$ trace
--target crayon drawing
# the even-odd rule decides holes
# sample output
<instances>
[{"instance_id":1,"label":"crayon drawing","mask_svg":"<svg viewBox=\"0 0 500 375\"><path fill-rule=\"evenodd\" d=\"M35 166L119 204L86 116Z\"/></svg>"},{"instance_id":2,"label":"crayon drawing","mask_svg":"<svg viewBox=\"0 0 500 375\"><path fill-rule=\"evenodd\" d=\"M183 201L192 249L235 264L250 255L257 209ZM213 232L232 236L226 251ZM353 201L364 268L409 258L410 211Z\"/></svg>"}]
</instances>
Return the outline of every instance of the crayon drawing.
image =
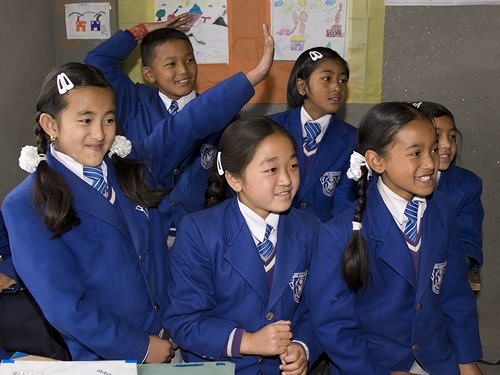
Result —
<instances>
[{"instance_id":1,"label":"crayon drawing","mask_svg":"<svg viewBox=\"0 0 500 375\"><path fill-rule=\"evenodd\" d=\"M295 61L301 52L315 46L322 46L332 48L345 58L347 51L347 37L346 33L347 27L347 0L271 0L272 30L276 45L276 60Z\"/></svg>"},{"instance_id":2,"label":"crayon drawing","mask_svg":"<svg viewBox=\"0 0 500 375\"><path fill-rule=\"evenodd\" d=\"M192 18L189 23L190 29L186 33L189 37L194 48L196 60L198 64L207 64L228 63L228 36L227 5L226 0L200 0L196 1L186 0L156 0L155 7L155 18L156 22L160 22L165 21L181 13L189 12Z\"/></svg>"},{"instance_id":3,"label":"crayon drawing","mask_svg":"<svg viewBox=\"0 0 500 375\"><path fill-rule=\"evenodd\" d=\"M65 14L67 38L70 39L108 39L110 36L110 3L74 3L65 5Z\"/></svg>"}]
</instances>

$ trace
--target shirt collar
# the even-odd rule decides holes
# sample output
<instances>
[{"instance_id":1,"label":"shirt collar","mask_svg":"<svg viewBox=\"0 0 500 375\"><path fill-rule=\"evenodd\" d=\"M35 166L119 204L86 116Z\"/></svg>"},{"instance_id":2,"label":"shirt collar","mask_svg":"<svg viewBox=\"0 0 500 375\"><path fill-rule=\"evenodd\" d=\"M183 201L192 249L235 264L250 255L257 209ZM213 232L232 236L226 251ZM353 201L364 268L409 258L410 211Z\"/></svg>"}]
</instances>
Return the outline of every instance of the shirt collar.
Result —
<instances>
[{"instance_id":1,"label":"shirt collar","mask_svg":"<svg viewBox=\"0 0 500 375\"><path fill-rule=\"evenodd\" d=\"M179 111L192 100L196 97L196 93L194 90L190 93L182 97L177 100L176 101L178 105L178 111ZM170 106L173 100L164 94L162 92L158 91L161 99L167 109L171 107Z\"/></svg>"},{"instance_id":2,"label":"shirt collar","mask_svg":"<svg viewBox=\"0 0 500 375\"><path fill-rule=\"evenodd\" d=\"M379 177L377 183L377 187L380 194L385 204L389 210L391 214L399 226L403 228L406 223L407 219L404 213L408 201L401 197L395 193L388 187L384 184L381 177ZM426 208L426 199L418 196L414 196L413 201L420 201L419 208L419 218L421 218Z\"/></svg>"},{"instance_id":3,"label":"shirt collar","mask_svg":"<svg viewBox=\"0 0 500 375\"><path fill-rule=\"evenodd\" d=\"M58 161L80 178L91 185L93 181L83 175L83 165L79 163L69 156L63 153L56 150L54 143L50 143L50 152L53 156ZM100 165L102 169L104 178L107 184L107 164L103 161Z\"/></svg>"},{"instance_id":4,"label":"shirt collar","mask_svg":"<svg viewBox=\"0 0 500 375\"><path fill-rule=\"evenodd\" d=\"M270 213L265 220L244 204L238 199L238 204L239 208L250 231L255 241L262 242L265 234L266 224L270 224L273 228L273 232L277 232L278 225L279 223L280 215L276 213Z\"/></svg>"}]
</instances>

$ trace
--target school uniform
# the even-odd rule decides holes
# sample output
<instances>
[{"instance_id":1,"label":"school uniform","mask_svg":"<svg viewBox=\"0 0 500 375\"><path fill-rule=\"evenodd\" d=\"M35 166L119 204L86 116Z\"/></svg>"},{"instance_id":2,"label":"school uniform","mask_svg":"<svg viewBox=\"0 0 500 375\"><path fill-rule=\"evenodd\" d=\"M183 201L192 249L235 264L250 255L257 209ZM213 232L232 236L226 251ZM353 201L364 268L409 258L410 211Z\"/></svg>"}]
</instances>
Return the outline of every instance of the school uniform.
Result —
<instances>
[{"instance_id":1,"label":"school uniform","mask_svg":"<svg viewBox=\"0 0 500 375\"><path fill-rule=\"evenodd\" d=\"M230 336L235 329L240 328L252 333L258 331L266 325L281 320L292 320L293 339L305 343L313 360L319 355L319 347L310 328L307 314L308 304L303 298L303 285L308 275L311 254L314 248L319 220L311 215L293 209L280 215L277 235L276 260L272 282L269 286L263 264L255 245L252 235L238 206L238 199L231 198L212 208L189 215L183 219L175 242L171 250L169 268L172 280L168 286L169 298L176 303L169 304L167 322L173 338L183 350L183 358L188 362L210 360L226 360L235 363L237 374L279 374L279 358L255 356L226 356L226 350Z\"/></svg>"},{"instance_id":2,"label":"school uniform","mask_svg":"<svg viewBox=\"0 0 500 375\"><path fill-rule=\"evenodd\" d=\"M350 206L357 198L357 188L356 183L347 178L346 172L349 167L350 156L357 147L357 129L333 115L319 144L310 166L306 169L306 155L302 152L303 138L301 119L301 106L291 110L271 115L269 117L287 129L293 136L298 146L298 158L300 170L300 185L293 202L293 207L299 208L311 213L320 218L324 222L334 217Z\"/></svg>"},{"instance_id":3,"label":"school uniform","mask_svg":"<svg viewBox=\"0 0 500 375\"><path fill-rule=\"evenodd\" d=\"M350 374L388 374L392 371L408 371L417 361L423 369L431 374L459 375L459 363L475 362L482 357L479 335L475 298L467 282L467 267L463 253L458 241L455 206L446 195L438 191L427 200L425 212L420 221L421 238L417 271L408 245L398 225L383 200L376 184L372 183L368 188L366 209L363 215L361 232L365 240L369 256L370 278L366 291L351 292L346 285L342 270L342 255L352 233L352 221L355 205L340 216L322 225L319 232L318 252L313 255L310 284L311 294L311 304L316 307L311 311L311 324L319 340L336 367L330 365L331 373Z\"/></svg>"},{"instance_id":4,"label":"school uniform","mask_svg":"<svg viewBox=\"0 0 500 375\"><path fill-rule=\"evenodd\" d=\"M164 101L160 96L158 88L147 84L135 83L120 69L120 62L126 59L139 44L129 30L120 30L110 38L88 53L85 59L85 63L99 68L116 91L116 102L117 118L127 138L136 141L143 139L153 132L155 126L171 116ZM172 168L161 183L161 187L172 190L159 207L163 224L164 232L168 233L171 227L175 228L179 223L181 218L187 214L202 209L204 201L204 193L207 187L207 179L216 156L218 143L223 129L220 125L219 130L207 135L193 144L185 158ZM193 92L188 98L182 97L178 102L180 111L183 107L196 106L197 110L203 111L196 100L185 103L197 94ZM230 108L234 115L223 124L229 124L236 116L241 108ZM202 120L206 126L211 128L212 124L207 124L208 118Z\"/></svg>"},{"instance_id":5,"label":"school uniform","mask_svg":"<svg viewBox=\"0 0 500 375\"><path fill-rule=\"evenodd\" d=\"M49 321L62 333L74 360L129 359L143 361L147 353L149 341L148 335L157 335L164 326L164 313L168 303L166 288L167 253L157 208L144 209L130 201L120 189L113 163L108 157L104 158L108 184L112 189L113 204L99 192L55 158L48 149L47 162L67 183L74 199L73 206L81 223L55 239L36 214L32 199L32 195L36 174L31 174L5 198L2 209L9 234L14 264L19 274L41 307ZM150 184L161 180L186 153L194 142L221 127L207 128L202 120L208 116L211 124L225 124L233 113L228 107L242 107L254 93L253 87L241 72L208 90L197 99L202 110L190 111L186 110L168 120L168 126L157 126L151 136L133 145L130 157L145 159L150 169Z\"/></svg>"},{"instance_id":6,"label":"school uniform","mask_svg":"<svg viewBox=\"0 0 500 375\"><path fill-rule=\"evenodd\" d=\"M61 336L46 320L40 308L29 291L25 288L14 267L12 260L8 237L2 214L0 212L0 273L8 276L16 281L15 285L0 292L0 359L8 358L15 352L20 352L62 360L70 359L68 350Z\"/></svg>"},{"instance_id":7,"label":"school uniform","mask_svg":"<svg viewBox=\"0 0 500 375\"><path fill-rule=\"evenodd\" d=\"M451 196L458 208L458 217L459 239L466 256L475 259L480 267L483 263L482 240L482 223L484 216L484 211L481 201L482 185L482 181L477 175L470 171L452 164L445 172L441 170L437 190L444 192Z\"/></svg>"}]
</instances>

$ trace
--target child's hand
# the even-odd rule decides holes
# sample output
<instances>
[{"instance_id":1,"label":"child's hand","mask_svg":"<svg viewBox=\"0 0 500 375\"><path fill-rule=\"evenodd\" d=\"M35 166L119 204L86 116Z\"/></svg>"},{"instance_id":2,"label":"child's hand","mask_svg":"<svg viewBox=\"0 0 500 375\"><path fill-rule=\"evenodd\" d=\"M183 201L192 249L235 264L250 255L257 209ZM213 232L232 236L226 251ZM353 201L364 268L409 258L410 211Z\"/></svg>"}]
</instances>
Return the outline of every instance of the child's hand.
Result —
<instances>
[{"instance_id":1,"label":"child's hand","mask_svg":"<svg viewBox=\"0 0 500 375\"><path fill-rule=\"evenodd\" d=\"M280 356L281 363L280 370L282 371L282 375L305 375L307 371L307 356L303 345L297 342L292 342L288 347L286 352L282 353Z\"/></svg>"},{"instance_id":2,"label":"child's hand","mask_svg":"<svg viewBox=\"0 0 500 375\"><path fill-rule=\"evenodd\" d=\"M267 356L280 355L286 351L292 337L292 334L290 330L291 322L281 320L265 326L258 331L254 333L245 332L242 339L240 353L246 355L260 355Z\"/></svg>"},{"instance_id":3,"label":"child's hand","mask_svg":"<svg viewBox=\"0 0 500 375\"><path fill-rule=\"evenodd\" d=\"M459 364L460 374L463 375L483 375L482 371L479 369L475 363L470 363L466 364Z\"/></svg>"},{"instance_id":4,"label":"child's hand","mask_svg":"<svg viewBox=\"0 0 500 375\"><path fill-rule=\"evenodd\" d=\"M149 338L150 339L149 346L149 351L144 363L161 363L170 362L175 355L175 351L178 347L178 345L171 341L162 339L157 336L150 335Z\"/></svg>"},{"instance_id":5,"label":"child's hand","mask_svg":"<svg viewBox=\"0 0 500 375\"><path fill-rule=\"evenodd\" d=\"M187 12L185 12L166 21L162 22L144 23L144 25L147 29L148 33L155 30L163 28L174 28L180 31L186 32L190 28L183 26L190 21L192 16Z\"/></svg>"},{"instance_id":6,"label":"child's hand","mask_svg":"<svg viewBox=\"0 0 500 375\"><path fill-rule=\"evenodd\" d=\"M256 66L250 72L246 73L246 76L253 86L257 85L259 83L267 77L271 68L274 58L274 39L270 34L267 25L263 24L264 40L264 52Z\"/></svg>"},{"instance_id":7,"label":"child's hand","mask_svg":"<svg viewBox=\"0 0 500 375\"><path fill-rule=\"evenodd\" d=\"M15 283L17 282L8 276L2 273L0 273L0 292L5 289L11 287L11 286L17 284Z\"/></svg>"}]
</instances>

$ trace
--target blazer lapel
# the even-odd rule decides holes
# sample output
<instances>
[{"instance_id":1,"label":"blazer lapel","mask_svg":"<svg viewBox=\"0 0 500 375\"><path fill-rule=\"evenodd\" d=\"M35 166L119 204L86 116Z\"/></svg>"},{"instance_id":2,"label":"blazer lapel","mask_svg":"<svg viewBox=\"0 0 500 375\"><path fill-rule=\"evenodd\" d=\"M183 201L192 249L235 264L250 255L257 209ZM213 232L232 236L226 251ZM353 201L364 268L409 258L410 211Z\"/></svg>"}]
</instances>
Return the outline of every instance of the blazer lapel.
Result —
<instances>
[{"instance_id":1,"label":"blazer lapel","mask_svg":"<svg viewBox=\"0 0 500 375\"><path fill-rule=\"evenodd\" d=\"M228 224L226 228L225 237L227 248L224 257L239 274L245 279L248 284L259 296L266 305L269 298L269 289L263 265L257 250L254 244L253 238L238 207L237 199L233 199L232 204L228 206L227 212L225 216L225 220Z\"/></svg>"},{"instance_id":2,"label":"blazer lapel","mask_svg":"<svg viewBox=\"0 0 500 375\"><path fill-rule=\"evenodd\" d=\"M316 153L310 167L308 175L305 179L301 179L301 184L304 180L302 190L305 193L315 186L325 171L330 165L332 160L336 160L345 150L348 144L343 139L346 133L343 129L338 126L338 120L334 114L331 119L328 127L319 145ZM340 135L338 131L342 131ZM303 156L303 151L301 153Z\"/></svg>"},{"instance_id":3,"label":"blazer lapel","mask_svg":"<svg viewBox=\"0 0 500 375\"><path fill-rule=\"evenodd\" d=\"M416 273L410 251L401 233L390 212L383 201L378 191L376 181L372 182L369 187L370 194L368 201L368 206L365 215L367 215L367 222L370 223L369 235L372 240L379 242L376 255L392 268L396 272L409 282L413 288L416 289Z\"/></svg>"},{"instance_id":4,"label":"blazer lapel","mask_svg":"<svg viewBox=\"0 0 500 375\"><path fill-rule=\"evenodd\" d=\"M280 221L278 229L277 254L272 285L270 298L268 304L269 309L277 303L287 288L289 288L289 282L292 276L297 269L299 263L305 254L307 254L307 250L298 239L297 235L300 229L300 225L292 218L287 214L281 214ZM308 270L299 270L303 272Z\"/></svg>"}]
</instances>

